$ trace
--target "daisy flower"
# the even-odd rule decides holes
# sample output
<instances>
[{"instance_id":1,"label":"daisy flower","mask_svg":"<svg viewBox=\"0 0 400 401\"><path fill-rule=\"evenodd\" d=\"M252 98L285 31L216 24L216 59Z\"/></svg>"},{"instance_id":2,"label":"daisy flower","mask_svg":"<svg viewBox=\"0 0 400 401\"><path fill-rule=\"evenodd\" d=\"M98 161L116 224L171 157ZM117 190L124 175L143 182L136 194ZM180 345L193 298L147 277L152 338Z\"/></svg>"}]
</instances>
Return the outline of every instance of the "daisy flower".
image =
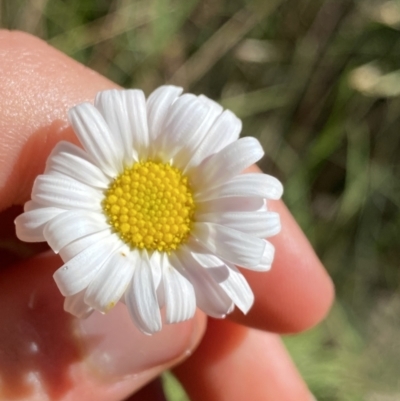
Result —
<instances>
[{"instance_id":1,"label":"daisy flower","mask_svg":"<svg viewBox=\"0 0 400 401\"><path fill-rule=\"evenodd\" d=\"M46 241L55 253L59 253L64 263L54 274L56 284L65 298L64 309L78 317L86 317L94 310L106 313L120 300L125 303L134 322L143 333L151 334L162 329L161 309L165 308L165 323L174 323L193 318L196 306L212 317L223 318L236 306L246 314L254 301L253 293L237 266L258 271L268 271L274 258L274 247L265 239L280 232L280 215L267 209L266 200L280 198L283 190L277 179L265 174L243 173L245 169L260 159L264 153L258 141L252 137L239 138L242 122L232 113L206 97L182 93L182 88L164 85L156 90L146 99L141 90L107 90L97 94L94 104L82 103L69 110L68 118L83 148L67 142L59 142L48 158L44 174L38 176L34 182L31 199L25 204L24 211L15 221L17 236L22 240L30 242Z\"/></svg>"}]
</instances>

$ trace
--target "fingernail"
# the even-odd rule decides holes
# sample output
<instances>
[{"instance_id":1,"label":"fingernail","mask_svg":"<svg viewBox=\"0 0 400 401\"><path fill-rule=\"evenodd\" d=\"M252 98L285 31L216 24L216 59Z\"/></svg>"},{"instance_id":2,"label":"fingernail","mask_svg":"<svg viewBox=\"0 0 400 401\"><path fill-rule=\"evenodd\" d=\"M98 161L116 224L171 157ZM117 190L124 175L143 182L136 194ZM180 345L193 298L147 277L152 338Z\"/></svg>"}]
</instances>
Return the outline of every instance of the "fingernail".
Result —
<instances>
[{"instance_id":1,"label":"fingernail","mask_svg":"<svg viewBox=\"0 0 400 401\"><path fill-rule=\"evenodd\" d=\"M95 312L87 319L77 321L78 335L81 341L86 361L91 369L101 375L118 378L142 372L154 367L159 366L188 355L198 340L199 335L198 320L194 319L182 323L169 325L164 324L162 331L151 336L146 335L139 331L133 323L130 318L125 305L119 303L114 309L105 315Z\"/></svg>"}]
</instances>

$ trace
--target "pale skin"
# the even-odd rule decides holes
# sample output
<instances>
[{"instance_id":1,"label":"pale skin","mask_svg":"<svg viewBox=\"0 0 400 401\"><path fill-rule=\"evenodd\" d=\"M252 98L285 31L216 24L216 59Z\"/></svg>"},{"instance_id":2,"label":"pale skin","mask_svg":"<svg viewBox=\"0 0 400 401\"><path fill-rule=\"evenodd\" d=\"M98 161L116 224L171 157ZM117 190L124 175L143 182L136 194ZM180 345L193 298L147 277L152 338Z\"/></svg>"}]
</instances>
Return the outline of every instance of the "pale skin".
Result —
<instances>
[{"instance_id":1,"label":"pale skin","mask_svg":"<svg viewBox=\"0 0 400 401\"><path fill-rule=\"evenodd\" d=\"M225 320L209 320L199 311L192 321L168 327L167 331L151 338L137 335L132 346L132 334L113 332L123 319L128 319L121 307L114 315L114 323L110 325L100 323L99 339L107 338L114 350L125 350L115 360L118 366L123 365L125 370L108 371L88 363L90 351L74 329L80 323L62 311L62 299L51 278L52 274L62 263L58 257L40 247L28 249L37 256L19 261L7 251L0 255L0 309L0 400L53 400L84 400L115 401L124 399L133 393L131 400L161 400L156 379L162 371L173 368L193 401L236 401L248 399L254 401L310 401L311 395L279 339L279 334L300 332L317 324L328 313L334 294L332 282L300 229L282 202L271 202L270 207L281 214L282 232L271 240L277 249L272 271L265 273L243 271L255 294L256 303L246 317L237 310ZM86 68L36 38L17 32L0 31L0 179L1 241L15 248L13 225L5 223L13 219L11 206L22 204L29 199L34 178L43 171L46 157L59 140L77 141L66 120L66 110L83 101L92 101L98 91L117 87L114 83ZM125 357L129 361L140 360L141 369L134 370L124 362ZM30 373L35 380L26 382ZM92 334L96 338L96 325ZM138 355L145 349L150 352Z\"/></svg>"}]
</instances>

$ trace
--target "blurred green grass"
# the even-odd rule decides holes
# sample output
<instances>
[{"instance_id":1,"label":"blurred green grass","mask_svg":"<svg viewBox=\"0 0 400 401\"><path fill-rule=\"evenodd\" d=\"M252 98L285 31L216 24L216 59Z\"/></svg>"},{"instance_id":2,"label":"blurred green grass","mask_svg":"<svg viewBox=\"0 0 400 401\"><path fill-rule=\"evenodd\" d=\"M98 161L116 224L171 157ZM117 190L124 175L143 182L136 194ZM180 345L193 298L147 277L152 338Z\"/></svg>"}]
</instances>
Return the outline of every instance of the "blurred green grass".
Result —
<instances>
[{"instance_id":1,"label":"blurred green grass","mask_svg":"<svg viewBox=\"0 0 400 401\"><path fill-rule=\"evenodd\" d=\"M1 1L1 27L31 32L67 54L125 87L139 87L148 93L157 86L169 82L183 86L189 91L208 95L235 111L244 121L243 135L251 135L261 139L267 155L260 165L264 170L276 175L285 183L285 200L311 241L335 281L338 299L328 320L306 334L285 338L286 343L309 386L319 400L332 401L379 401L400 399L400 291L400 246L400 182L399 178L400 134L400 2L396 0L222 0L29 0ZM171 401L184 400L171 376L167 376L166 385Z\"/></svg>"}]
</instances>

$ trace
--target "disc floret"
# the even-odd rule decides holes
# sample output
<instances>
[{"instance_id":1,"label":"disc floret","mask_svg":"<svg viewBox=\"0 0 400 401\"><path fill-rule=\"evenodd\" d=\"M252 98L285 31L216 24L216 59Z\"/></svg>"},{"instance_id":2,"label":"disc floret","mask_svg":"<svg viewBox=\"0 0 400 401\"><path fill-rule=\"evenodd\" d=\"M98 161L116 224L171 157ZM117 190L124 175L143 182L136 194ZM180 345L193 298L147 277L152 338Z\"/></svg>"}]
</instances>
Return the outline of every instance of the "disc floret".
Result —
<instances>
[{"instance_id":1,"label":"disc floret","mask_svg":"<svg viewBox=\"0 0 400 401\"><path fill-rule=\"evenodd\" d=\"M135 163L132 167L127 168L118 176L114 179L105 193L105 197L102 204L103 209L113 230L120 236L122 240L132 248L145 249L151 251L170 252L176 249L187 239L192 227L195 207L193 195L188 182L188 178L178 169L168 163L162 163L149 160Z\"/></svg>"}]
</instances>

